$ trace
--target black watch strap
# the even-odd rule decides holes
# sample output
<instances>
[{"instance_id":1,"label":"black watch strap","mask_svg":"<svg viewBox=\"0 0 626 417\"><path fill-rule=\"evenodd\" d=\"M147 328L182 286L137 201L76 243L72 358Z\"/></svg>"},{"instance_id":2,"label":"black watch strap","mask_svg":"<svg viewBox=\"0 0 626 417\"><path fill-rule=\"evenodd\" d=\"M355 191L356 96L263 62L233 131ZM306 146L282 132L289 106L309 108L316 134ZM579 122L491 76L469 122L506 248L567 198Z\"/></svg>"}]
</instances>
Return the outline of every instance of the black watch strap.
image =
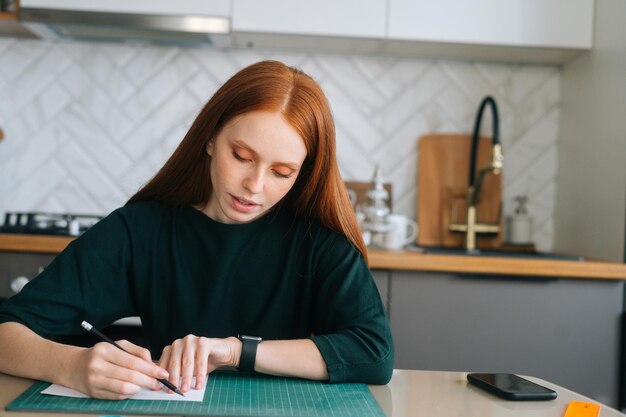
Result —
<instances>
[{"instance_id":1,"label":"black watch strap","mask_svg":"<svg viewBox=\"0 0 626 417\"><path fill-rule=\"evenodd\" d=\"M243 335L238 336L242 343L241 355L239 361L239 365L237 369L242 372L250 373L254 372L255 363L257 348L262 340L260 337L255 336Z\"/></svg>"}]
</instances>

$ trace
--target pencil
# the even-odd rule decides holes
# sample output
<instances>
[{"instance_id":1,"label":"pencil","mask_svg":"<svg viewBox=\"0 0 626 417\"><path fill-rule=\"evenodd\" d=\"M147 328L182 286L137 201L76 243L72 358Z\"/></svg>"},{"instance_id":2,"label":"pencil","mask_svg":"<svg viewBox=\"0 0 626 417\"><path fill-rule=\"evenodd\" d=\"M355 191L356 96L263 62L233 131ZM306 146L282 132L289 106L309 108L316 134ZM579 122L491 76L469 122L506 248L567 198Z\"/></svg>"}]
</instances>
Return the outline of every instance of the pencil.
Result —
<instances>
[{"instance_id":1,"label":"pencil","mask_svg":"<svg viewBox=\"0 0 626 417\"><path fill-rule=\"evenodd\" d=\"M131 354L124 349L114 341L98 330L89 323L84 320L81 324L82 327L88 331L93 333L103 341L107 342L113 345L119 349L125 352ZM166 379L161 379L157 378L158 381L171 390L176 393L184 397L185 395L174 385Z\"/></svg>"}]
</instances>

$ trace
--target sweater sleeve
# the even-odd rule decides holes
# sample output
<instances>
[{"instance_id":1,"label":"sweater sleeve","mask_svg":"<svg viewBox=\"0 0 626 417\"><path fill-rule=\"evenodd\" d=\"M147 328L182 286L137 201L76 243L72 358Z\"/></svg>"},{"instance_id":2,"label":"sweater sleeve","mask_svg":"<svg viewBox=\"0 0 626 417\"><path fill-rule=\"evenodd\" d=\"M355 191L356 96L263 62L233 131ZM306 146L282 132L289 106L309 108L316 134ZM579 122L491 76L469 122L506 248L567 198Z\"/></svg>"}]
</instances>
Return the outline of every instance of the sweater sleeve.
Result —
<instances>
[{"instance_id":1,"label":"sweater sleeve","mask_svg":"<svg viewBox=\"0 0 626 417\"><path fill-rule=\"evenodd\" d=\"M128 232L123 217L116 211L102 220L73 242L62 252L36 277L18 293L0 305L0 322L19 322L44 337L51 338L55 336L77 334L83 331L80 325L83 320L90 321L95 327L103 327L120 318L135 315L128 277L130 254Z\"/></svg>"},{"instance_id":2,"label":"sweater sleeve","mask_svg":"<svg viewBox=\"0 0 626 417\"><path fill-rule=\"evenodd\" d=\"M389 382L393 371L394 353L393 342L389 324L379 293L372 276L361 254L345 239L335 236L320 253L316 274L317 285L314 309L314 335L312 339L320 351L326 363L330 382L359 382L373 384L385 384Z\"/></svg>"}]
</instances>

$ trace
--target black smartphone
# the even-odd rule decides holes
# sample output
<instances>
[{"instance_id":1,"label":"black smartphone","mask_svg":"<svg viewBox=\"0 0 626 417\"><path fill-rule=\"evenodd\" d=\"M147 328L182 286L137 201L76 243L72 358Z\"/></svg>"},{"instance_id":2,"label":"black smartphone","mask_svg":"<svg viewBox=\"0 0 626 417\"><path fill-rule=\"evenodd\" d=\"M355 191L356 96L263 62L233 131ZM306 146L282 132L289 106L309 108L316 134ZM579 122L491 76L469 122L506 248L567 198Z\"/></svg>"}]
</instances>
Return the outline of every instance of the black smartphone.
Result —
<instances>
[{"instance_id":1,"label":"black smartphone","mask_svg":"<svg viewBox=\"0 0 626 417\"><path fill-rule=\"evenodd\" d=\"M469 373L467 376L469 383L486 390L504 399L515 401L535 401L552 400L557 398L557 393L550 389L537 384L514 374L500 373Z\"/></svg>"}]
</instances>

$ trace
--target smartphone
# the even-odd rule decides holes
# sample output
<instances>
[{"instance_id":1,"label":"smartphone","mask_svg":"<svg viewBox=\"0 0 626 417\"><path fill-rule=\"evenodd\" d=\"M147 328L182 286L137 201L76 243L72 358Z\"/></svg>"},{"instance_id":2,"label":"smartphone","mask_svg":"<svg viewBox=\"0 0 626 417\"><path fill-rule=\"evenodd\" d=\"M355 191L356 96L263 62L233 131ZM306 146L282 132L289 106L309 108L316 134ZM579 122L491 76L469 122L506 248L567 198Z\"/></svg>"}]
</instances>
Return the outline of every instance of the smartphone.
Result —
<instances>
[{"instance_id":1,"label":"smartphone","mask_svg":"<svg viewBox=\"0 0 626 417\"><path fill-rule=\"evenodd\" d=\"M535 401L552 400L557 398L557 393L550 389L537 384L514 374L500 373L469 373L467 376L469 383L488 391L502 398L513 401Z\"/></svg>"}]
</instances>

